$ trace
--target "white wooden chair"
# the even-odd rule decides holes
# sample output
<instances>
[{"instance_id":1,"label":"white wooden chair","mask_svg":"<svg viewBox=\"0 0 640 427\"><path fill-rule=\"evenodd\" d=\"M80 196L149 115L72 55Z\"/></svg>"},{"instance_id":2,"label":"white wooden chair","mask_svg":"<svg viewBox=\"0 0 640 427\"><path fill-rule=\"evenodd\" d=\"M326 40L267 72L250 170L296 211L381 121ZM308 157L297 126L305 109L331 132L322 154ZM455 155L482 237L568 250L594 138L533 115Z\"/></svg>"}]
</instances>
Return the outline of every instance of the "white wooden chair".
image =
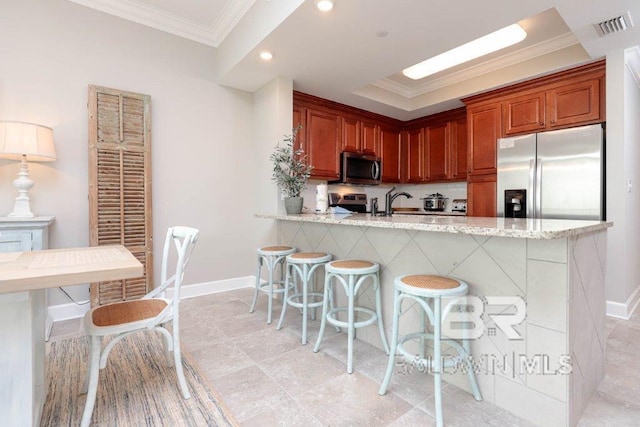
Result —
<instances>
[{"instance_id":1,"label":"white wooden chair","mask_svg":"<svg viewBox=\"0 0 640 427\"><path fill-rule=\"evenodd\" d=\"M180 288L183 279L184 271L199 235L199 230L187 227L177 226L168 229L164 245L161 274L161 284L141 299L110 304L93 308L84 315L84 328L90 340L88 371L84 381L83 390L87 395L81 426L89 426L97 393L99 370L105 367L109 353L115 344L130 334L145 330L159 331L164 337L164 347L168 365L175 365L180 388L184 398L188 400L191 396L184 375L181 357L179 337L179 310ZM169 277L169 259L172 246L177 250L177 262L173 276ZM115 335L107 345L101 351L102 338L108 335ZM165 292L173 284L173 294L171 299L165 298ZM165 328L165 324L171 320L171 331ZM173 361L170 355L173 351Z\"/></svg>"}]
</instances>

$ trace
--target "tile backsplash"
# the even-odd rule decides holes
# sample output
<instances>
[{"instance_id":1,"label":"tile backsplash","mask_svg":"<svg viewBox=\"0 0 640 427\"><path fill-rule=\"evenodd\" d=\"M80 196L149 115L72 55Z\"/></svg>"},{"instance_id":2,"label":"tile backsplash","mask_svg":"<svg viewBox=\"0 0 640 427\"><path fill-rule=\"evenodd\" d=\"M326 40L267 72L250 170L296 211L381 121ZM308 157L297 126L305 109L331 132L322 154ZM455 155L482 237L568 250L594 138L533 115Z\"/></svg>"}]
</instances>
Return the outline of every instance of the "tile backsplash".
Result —
<instances>
[{"instance_id":1,"label":"tile backsplash","mask_svg":"<svg viewBox=\"0 0 640 427\"><path fill-rule=\"evenodd\" d=\"M395 191L403 191L410 194L414 197L410 199L401 196L394 201L393 206L398 207L416 207L422 209L424 204L422 198L434 193L439 193L448 199L445 208L445 212L450 212L453 199L467 199L467 182L446 182L444 183L422 184L398 184ZM368 201L373 197L377 197L380 208L384 210L385 198L385 194L394 186L390 184L384 184L377 186L328 185L328 191L344 194L349 193L366 193ZM305 191L303 192L304 202L304 206L311 212L315 211L315 197L316 185L323 183L325 181L310 180Z\"/></svg>"}]
</instances>

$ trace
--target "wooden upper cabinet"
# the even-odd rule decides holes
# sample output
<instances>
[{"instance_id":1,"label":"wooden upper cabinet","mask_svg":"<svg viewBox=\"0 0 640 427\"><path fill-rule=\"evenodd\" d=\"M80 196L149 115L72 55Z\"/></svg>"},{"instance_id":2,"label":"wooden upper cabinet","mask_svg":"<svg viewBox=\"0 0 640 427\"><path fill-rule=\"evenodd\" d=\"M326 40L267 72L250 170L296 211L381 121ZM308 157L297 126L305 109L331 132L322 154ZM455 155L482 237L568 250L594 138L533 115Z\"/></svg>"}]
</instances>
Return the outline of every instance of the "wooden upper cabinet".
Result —
<instances>
[{"instance_id":1,"label":"wooden upper cabinet","mask_svg":"<svg viewBox=\"0 0 640 427\"><path fill-rule=\"evenodd\" d=\"M592 79L590 80L572 83L551 89L547 91L547 110L548 128L566 127L575 125L599 122L601 120L600 103L600 79Z\"/></svg>"},{"instance_id":2,"label":"wooden upper cabinet","mask_svg":"<svg viewBox=\"0 0 640 427\"><path fill-rule=\"evenodd\" d=\"M335 180L340 177L339 158L341 148L341 139L342 121L340 116L329 111L307 108L306 120L305 145L309 163L313 166L312 177L318 179Z\"/></svg>"},{"instance_id":3,"label":"wooden upper cabinet","mask_svg":"<svg viewBox=\"0 0 640 427\"><path fill-rule=\"evenodd\" d=\"M361 120L353 116L342 116L342 151L362 153L372 155L379 155L379 142L380 134L379 125L375 123Z\"/></svg>"},{"instance_id":4,"label":"wooden upper cabinet","mask_svg":"<svg viewBox=\"0 0 640 427\"><path fill-rule=\"evenodd\" d=\"M351 152L361 152L361 122L355 117L346 116L342 118L342 151Z\"/></svg>"},{"instance_id":5,"label":"wooden upper cabinet","mask_svg":"<svg viewBox=\"0 0 640 427\"><path fill-rule=\"evenodd\" d=\"M424 170L425 172L424 161L425 157L424 150L424 128L405 130L403 133L406 150L406 162L405 181L410 183L423 182L425 178Z\"/></svg>"},{"instance_id":6,"label":"wooden upper cabinet","mask_svg":"<svg viewBox=\"0 0 640 427\"><path fill-rule=\"evenodd\" d=\"M425 175L427 181L435 181L444 180L449 178L449 131L450 127L449 122L440 124L428 126L425 130Z\"/></svg>"},{"instance_id":7,"label":"wooden upper cabinet","mask_svg":"<svg viewBox=\"0 0 640 427\"><path fill-rule=\"evenodd\" d=\"M293 116L292 120L294 129L301 127L298 131L296 135L296 144L295 149L303 148L306 152L307 148L305 143L306 127L306 108L299 106L294 105L293 110Z\"/></svg>"},{"instance_id":8,"label":"wooden upper cabinet","mask_svg":"<svg viewBox=\"0 0 640 427\"><path fill-rule=\"evenodd\" d=\"M600 108L600 79L595 78L589 80L566 83L550 87L545 90L506 99L503 103L503 115L505 127L504 131L505 135L511 135L531 133L592 123L596 123L602 120Z\"/></svg>"},{"instance_id":9,"label":"wooden upper cabinet","mask_svg":"<svg viewBox=\"0 0 640 427\"><path fill-rule=\"evenodd\" d=\"M450 133L451 131L450 144L450 180L466 180L467 176L468 152L467 118L464 117L462 118L451 122Z\"/></svg>"},{"instance_id":10,"label":"wooden upper cabinet","mask_svg":"<svg viewBox=\"0 0 640 427\"><path fill-rule=\"evenodd\" d=\"M381 160L382 164L382 171L381 178L383 182L394 183L400 183L402 178L401 169L401 133L399 129L381 126L380 131Z\"/></svg>"},{"instance_id":11,"label":"wooden upper cabinet","mask_svg":"<svg viewBox=\"0 0 640 427\"><path fill-rule=\"evenodd\" d=\"M467 109L467 119L469 142L468 165L470 175L496 174L496 149L497 139L501 137L501 104L498 102L472 107Z\"/></svg>"},{"instance_id":12,"label":"wooden upper cabinet","mask_svg":"<svg viewBox=\"0 0 640 427\"><path fill-rule=\"evenodd\" d=\"M361 121L361 146L360 148L363 154L369 154L379 156L380 154L380 126L373 122L365 121Z\"/></svg>"},{"instance_id":13,"label":"wooden upper cabinet","mask_svg":"<svg viewBox=\"0 0 640 427\"><path fill-rule=\"evenodd\" d=\"M515 97L504 101L502 106L505 125L505 135L509 135L534 132L544 130L545 126L545 91Z\"/></svg>"}]
</instances>

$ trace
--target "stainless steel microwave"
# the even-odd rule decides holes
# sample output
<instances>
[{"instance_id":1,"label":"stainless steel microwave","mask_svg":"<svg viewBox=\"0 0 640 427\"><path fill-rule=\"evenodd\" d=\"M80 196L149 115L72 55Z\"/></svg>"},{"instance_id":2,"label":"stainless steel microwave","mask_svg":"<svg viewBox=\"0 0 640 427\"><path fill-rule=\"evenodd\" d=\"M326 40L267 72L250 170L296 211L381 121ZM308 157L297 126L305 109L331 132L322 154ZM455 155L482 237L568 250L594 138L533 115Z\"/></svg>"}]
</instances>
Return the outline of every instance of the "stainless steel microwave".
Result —
<instances>
[{"instance_id":1,"label":"stainless steel microwave","mask_svg":"<svg viewBox=\"0 0 640 427\"><path fill-rule=\"evenodd\" d=\"M381 162L379 158L375 156L348 152L343 152L341 155L341 172L339 181L333 181L337 183L363 185L378 185L381 181Z\"/></svg>"}]
</instances>

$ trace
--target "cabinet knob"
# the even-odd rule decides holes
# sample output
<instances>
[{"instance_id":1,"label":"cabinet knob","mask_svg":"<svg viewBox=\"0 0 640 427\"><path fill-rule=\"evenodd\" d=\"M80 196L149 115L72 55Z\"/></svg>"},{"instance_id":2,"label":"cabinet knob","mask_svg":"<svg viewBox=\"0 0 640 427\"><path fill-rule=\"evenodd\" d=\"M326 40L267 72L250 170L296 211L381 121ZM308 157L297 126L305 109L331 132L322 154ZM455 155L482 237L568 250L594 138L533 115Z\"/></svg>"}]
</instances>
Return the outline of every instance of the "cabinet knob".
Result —
<instances>
[{"instance_id":1,"label":"cabinet knob","mask_svg":"<svg viewBox=\"0 0 640 427\"><path fill-rule=\"evenodd\" d=\"M544 126L544 122L540 122L540 126Z\"/></svg>"},{"instance_id":2,"label":"cabinet knob","mask_svg":"<svg viewBox=\"0 0 640 427\"><path fill-rule=\"evenodd\" d=\"M551 120L551 124L554 124L555 122L555 120Z\"/></svg>"}]
</instances>

